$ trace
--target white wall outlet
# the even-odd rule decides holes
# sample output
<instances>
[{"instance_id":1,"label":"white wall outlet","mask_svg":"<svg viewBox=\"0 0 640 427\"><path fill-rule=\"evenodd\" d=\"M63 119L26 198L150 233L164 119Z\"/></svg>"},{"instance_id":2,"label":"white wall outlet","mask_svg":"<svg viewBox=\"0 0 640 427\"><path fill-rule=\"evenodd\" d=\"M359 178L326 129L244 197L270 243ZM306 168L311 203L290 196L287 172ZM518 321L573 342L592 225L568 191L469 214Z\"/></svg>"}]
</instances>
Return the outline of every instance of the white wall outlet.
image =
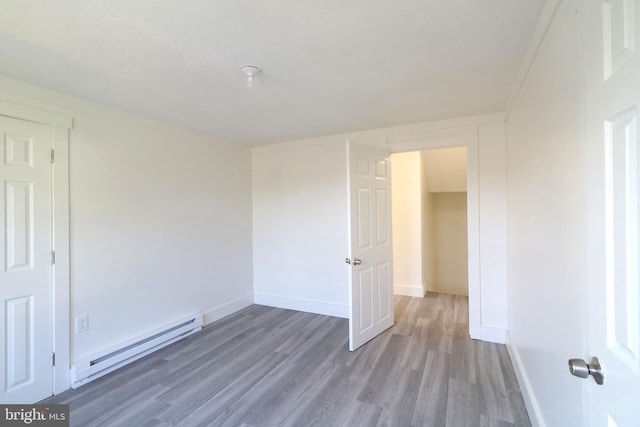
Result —
<instances>
[{"instance_id":1,"label":"white wall outlet","mask_svg":"<svg viewBox=\"0 0 640 427\"><path fill-rule=\"evenodd\" d=\"M88 320L88 315L84 315L76 317L76 334L79 334L88 331L89 327Z\"/></svg>"}]
</instances>

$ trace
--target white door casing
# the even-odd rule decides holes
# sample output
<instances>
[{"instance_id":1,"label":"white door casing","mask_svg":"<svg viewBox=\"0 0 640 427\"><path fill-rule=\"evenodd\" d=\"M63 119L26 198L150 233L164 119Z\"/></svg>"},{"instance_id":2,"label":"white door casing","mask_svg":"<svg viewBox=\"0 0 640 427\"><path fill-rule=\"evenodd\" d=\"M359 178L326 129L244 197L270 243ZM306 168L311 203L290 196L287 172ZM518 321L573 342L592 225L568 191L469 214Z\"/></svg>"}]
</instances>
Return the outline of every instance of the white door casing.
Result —
<instances>
[{"instance_id":1,"label":"white door casing","mask_svg":"<svg viewBox=\"0 0 640 427\"><path fill-rule=\"evenodd\" d=\"M0 239L2 243L2 275L0 317L4 326L0 346L1 369L0 374L0 403L30 403L51 396L53 388L52 356L53 336L52 318L53 300L51 251L52 247L52 219L51 130L49 126L0 116L0 134L2 146L2 161L0 165L1 180Z\"/></svg>"},{"instance_id":2,"label":"white door casing","mask_svg":"<svg viewBox=\"0 0 640 427\"><path fill-rule=\"evenodd\" d=\"M467 147L467 194L468 264L469 314L469 331L471 338L493 342L504 343L506 338L505 331L506 323L499 327L495 325L483 323L483 312L496 303L495 296L487 300L486 290L494 284L486 284L481 287L481 262L480 249L481 245L480 234L480 188L479 123L474 121L470 124L463 121L455 126L441 127L405 134L388 135L386 141L391 153L460 147ZM493 116L486 116L487 121L485 125L489 123L496 123L504 119L503 115L499 117ZM506 294L502 297L506 302ZM506 312L503 316L506 322ZM502 238L506 239L506 233ZM485 304L483 311L483 300Z\"/></svg>"},{"instance_id":3,"label":"white door casing","mask_svg":"<svg viewBox=\"0 0 640 427\"><path fill-rule=\"evenodd\" d=\"M605 382L601 387L591 380L585 383L586 393L585 418L593 426L623 427L640 425L640 412L637 405L640 400L640 345L639 240L640 152L639 148L640 120L640 2L636 0L598 0L583 2L585 17L586 104L585 117L585 132L588 166L589 286L588 313L589 321L587 337L589 354L582 355L587 361L593 356L597 356L605 370Z\"/></svg>"},{"instance_id":4,"label":"white door casing","mask_svg":"<svg viewBox=\"0 0 640 427\"><path fill-rule=\"evenodd\" d=\"M20 97L3 93L4 99L0 99L0 116L46 125L50 130L51 143L55 152L55 161L52 165L52 241L56 256L52 274L53 280L53 311L52 315L53 331L53 350L55 354L55 365L53 369L53 394L61 393L70 387L69 374L70 358L69 331L70 327L69 284L70 271L69 266L69 225L69 144L70 130L73 126L73 119L68 116L32 107L23 103L28 101ZM0 147L0 163L2 160L2 147ZM0 228L5 225L0 223ZM0 264L2 259L0 253Z\"/></svg>"},{"instance_id":5,"label":"white door casing","mask_svg":"<svg viewBox=\"0 0 640 427\"><path fill-rule=\"evenodd\" d=\"M394 321L393 304L391 213L390 153L378 148L347 142L350 232L349 234L350 258L349 323L349 347L352 352L393 325Z\"/></svg>"}]
</instances>

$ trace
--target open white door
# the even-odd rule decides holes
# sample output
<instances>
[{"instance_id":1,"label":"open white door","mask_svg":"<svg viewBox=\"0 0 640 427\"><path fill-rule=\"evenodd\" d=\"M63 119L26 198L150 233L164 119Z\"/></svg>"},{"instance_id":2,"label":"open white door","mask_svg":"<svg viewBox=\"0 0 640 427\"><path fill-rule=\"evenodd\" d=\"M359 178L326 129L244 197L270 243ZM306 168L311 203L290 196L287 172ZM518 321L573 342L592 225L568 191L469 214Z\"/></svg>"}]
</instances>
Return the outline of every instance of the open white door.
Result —
<instances>
[{"instance_id":1,"label":"open white door","mask_svg":"<svg viewBox=\"0 0 640 427\"><path fill-rule=\"evenodd\" d=\"M350 227L350 255L346 261L350 263L349 324L349 349L353 351L392 326L394 321L393 304L392 273L391 216L390 154L384 150L348 142L347 147Z\"/></svg>"},{"instance_id":2,"label":"open white door","mask_svg":"<svg viewBox=\"0 0 640 427\"><path fill-rule=\"evenodd\" d=\"M628 427L640 425L640 350L639 243L640 149L639 145L640 101L640 2L636 0L590 0L584 2L587 69L586 82L586 138L588 154L589 198L589 303L588 354L582 355L588 363L595 355L604 368L604 384L600 386L590 379L585 383L587 400L585 419L589 419L591 426Z\"/></svg>"},{"instance_id":3,"label":"open white door","mask_svg":"<svg viewBox=\"0 0 640 427\"><path fill-rule=\"evenodd\" d=\"M34 403L52 395L53 379L52 354L53 337L52 312L52 265L51 261L52 235L51 127L37 123L0 116L0 141L2 145L0 167L0 246L2 269L0 273L0 323L2 327L2 337L0 341L0 403Z\"/></svg>"}]
</instances>

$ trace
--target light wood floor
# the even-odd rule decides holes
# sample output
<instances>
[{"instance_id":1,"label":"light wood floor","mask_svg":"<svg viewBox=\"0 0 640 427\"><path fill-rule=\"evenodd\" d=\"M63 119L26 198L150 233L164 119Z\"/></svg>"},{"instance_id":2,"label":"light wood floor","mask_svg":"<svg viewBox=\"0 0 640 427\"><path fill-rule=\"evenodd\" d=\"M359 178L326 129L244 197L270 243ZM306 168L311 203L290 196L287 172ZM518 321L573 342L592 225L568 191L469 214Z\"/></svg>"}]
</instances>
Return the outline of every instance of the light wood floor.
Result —
<instances>
[{"instance_id":1,"label":"light wood floor","mask_svg":"<svg viewBox=\"0 0 640 427\"><path fill-rule=\"evenodd\" d=\"M70 403L71 426L107 426L441 426L482 427L531 426L505 345L469 340L467 297L430 293L424 298L395 297L395 326L352 354L348 350L348 321L344 319L254 305L206 327L203 331L76 390L71 390L49 399L43 403Z\"/></svg>"}]
</instances>

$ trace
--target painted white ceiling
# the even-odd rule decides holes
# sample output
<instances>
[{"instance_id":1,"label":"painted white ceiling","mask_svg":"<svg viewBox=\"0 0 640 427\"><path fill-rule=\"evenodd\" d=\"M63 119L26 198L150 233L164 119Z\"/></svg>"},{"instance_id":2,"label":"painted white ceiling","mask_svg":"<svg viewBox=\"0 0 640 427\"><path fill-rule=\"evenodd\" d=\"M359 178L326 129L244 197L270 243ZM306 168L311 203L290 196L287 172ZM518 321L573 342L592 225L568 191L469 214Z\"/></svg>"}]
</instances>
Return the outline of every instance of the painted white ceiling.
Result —
<instances>
[{"instance_id":1,"label":"painted white ceiling","mask_svg":"<svg viewBox=\"0 0 640 427\"><path fill-rule=\"evenodd\" d=\"M124 110L204 132L234 142L252 145L462 116L502 111L545 0L106 0L3 0L0 4L0 74ZM248 91L240 67L253 64L263 70L255 90Z\"/></svg>"}]
</instances>

